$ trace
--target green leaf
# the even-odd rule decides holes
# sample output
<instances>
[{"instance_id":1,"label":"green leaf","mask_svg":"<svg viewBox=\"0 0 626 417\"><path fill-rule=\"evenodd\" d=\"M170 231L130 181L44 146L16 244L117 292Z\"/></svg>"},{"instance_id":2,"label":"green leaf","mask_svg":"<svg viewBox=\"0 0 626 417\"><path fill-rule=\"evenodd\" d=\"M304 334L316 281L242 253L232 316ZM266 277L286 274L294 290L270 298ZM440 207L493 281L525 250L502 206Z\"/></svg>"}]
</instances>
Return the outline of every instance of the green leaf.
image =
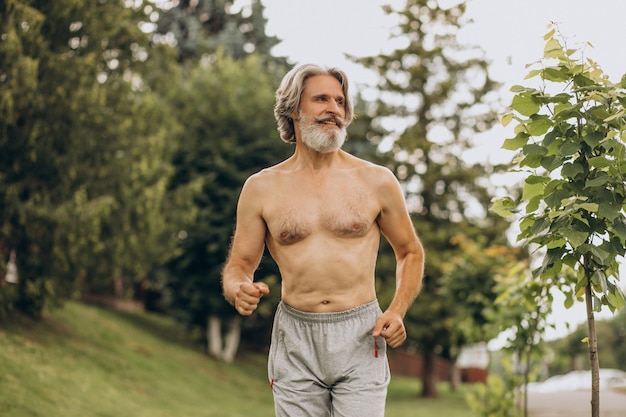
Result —
<instances>
[{"instance_id":1,"label":"green leaf","mask_svg":"<svg viewBox=\"0 0 626 417\"><path fill-rule=\"evenodd\" d=\"M615 287L614 285L614 294L617 299L618 297L620 301L616 300L613 304L617 309L621 309L625 304L626 300L626 296L620 287L616 285Z\"/></svg>"},{"instance_id":2,"label":"green leaf","mask_svg":"<svg viewBox=\"0 0 626 417\"><path fill-rule=\"evenodd\" d=\"M528 73L524 78L525 80L528 79L532 78L538 75L542 74L542 70L532 70L528 72Z\"/></svg>"},{"instance_id":3,"label":"green leaf","mask_svg":"<svg viewBox=\"0 0 626 417\"><path fill-rule=\"evenodd\" d=\"M566 239L560 238L558 239L553 240L549 241L546 245L546 248L549 249L560 248L564 246L566 242Z\"/></svg>"},{"instance_id":4,"label":"green leaf","mask_svg":"<svg viewBox=\"0 0 626 417\"><path fill-rule=\"evenodd\" d=\"M625 111L626 110L622 109L620 111L608 117L603 120L604 122L608 122L622 117L624 115Z\"/></svg>"},{"instance_id":5,"label":"green leaf","mask_svg":"<svg viewBox=\"0 0 626 417\"><path fill-rule=\"evenodd\" d=\"M502 198L492 200L492 204L489 210L493 212L502 217L506 217L510 215L515 213L517 206L514 200L507 196Z\"/></svg>"},{"instance_id":6,"label":"green leaf","mask_svg":"<svg viewBox=\"0 0 626 417\"><path fill-rule=\"evenodd\" d=\"M574 304L574 302L575 300L573 296L567 296L564 300L564 307L567 309L571 308Z\"/></svg>"},{"instance_id":7,"label":"green leaf","mask_svg":"<svg viewBox=\"0 0 626 417\"><path fill-rule=\"evenodd\" d=\"M608 258L609 254L608 252L594 245L586 244L581 244L578 248L581 254L589 253L596 257L601 264Z\"/></svg>"},{"instance_id":8,"label":"green leaf","mask_svg":"<svg viewBox=\"0 0 626 417\"><path fill-rule=\"evenodd\" d=\"M538 209L541 199L539 196L536 197L529 200L526 207L526 211L527 213L534 212Z\"/></svg>"},{"instance_id":9,"label":"green leaf","mask_svg":"<svg viewBox=\"0 0 626 417\"><path fill-rule=\"evenodd\" d=\"M547 132L552 126L552 122L548 116L542 115L532 116L532 121L527 124L528 133L532 136L541 136Z\"/></svg>"},{"instance_id":10,"label":"green leaf","mask_svg":"<svg viewBox=\"0 0 626 417\"><path fill-rule=\"evenodd\" d=\"M620 205L610 202L600 204L597 210L598 217L606 219L612 222L620 216L621 209Z\"/></svg>"},{"instance_id":11,"label":"green leaf","mask_svg":"<svg viewBox=\"0 0 626 417\"><path fill-rule=\"evenodd\" d=\"M518 134L516 137L507 139L503 142L502 149L514 151L519 149L523 147L528 142L529 136L525 134Z\"/></svg>"},{"instance_id":12,"label":"green leaf","mask_svg":"<svg viewBox=\"0 0 626 417\"><path fill-rule=\"evenodd\" d=\"M576 249L583 245L588 237L588 233L566 228L561 231L562 235L566 237L572 248Z\"/></svg>"},{"instance_id":13,"label":"green leaf","mask_svg":"<svg viewBox=\"0 0 626 417\"><path fill-rule=\"evenodd\" d=\"M621 217L619 217L613 220L613 230L618 237L624 246L625 244L626 246L626 224L624 223L624 219Z\"/></svg>"},{"instance_id":14,"label":"green leaf","mask_svg":"<svg viewBox=\"0 0 626 417\"><path fill-rule=\"evenodd\" d=\"M530 155L544 155L547 153L547 149L544 147L540 145L534 144L527 144L522 149L525 154Z\"/></svg>"},{"instance_id":15,"label":"green leaf","mask_svg":"<svg viewBox=\"0 0 626 417\"><path fill-rule=\"evenodd\" d=\"M512 120L513 120L514 116L512 113L507 113L502 116L501 121L502 126L505 127L509 125Z\"/></svg>"},{"instance_id":16,"label":"green leaf","mask_svg":"<svg viewBox=\"0 0 626 417\"><path fill-rule=\"evenodd\" d=\"M529 230L530 233L534 235L538 235L542 233L547 230L550 226L550 220L544 217L542 217L535 220L532 224Z\"/></svg>"},{"instance_id":17,"label":"green leaf","mask_svg":"<svg viewBox=\"0 0 626 417\"><path fill-rule=\"evenodd\" d=\"M547 184L550 180L550 179L544 176L538 175L529 175L525 180L525 182L532 184L542 183L543 184Z\"/></svg>"},{"instance_id":18,"label":"green leaf","mask_svg":"<svg viewBox=\"0 0 626 417\"><path fill-rule=\"evenodd\" d=\"M528 155L520 161L520 166L525 166L533 168L537 168L541 165L542 155Z\"/></svg>"},{"instance_id":19,"label":"green leaf","mask_svg":"<svg viewBox=\"0 0 626 417\"><path fill-rule=\"evenodd\" d=\"M517 85L514 85L508 90L514 93L526 92L530 90L529 88L524 86L519 85L515 84Z\"/></svg>"},{"instance_id":20,"label":"green leaf","mask_svg":"<svg viewBox=\"0 0 626 417\"><path fill-rule=\"evenodd\" d=\"M522 218L519 225L521 232L524 232L530 228L537 223L535 219L531 216L527 216L523 218Z\"/></svg>"},{"instance_id":21,"label":"green leaf","mask_svg":"<svg viewBox=\"0 0 626 417\"><path fill-rule=\"evenodd\" d=\"M522 199L526 200L530 200L535 197L542 195L545 187L545 183L530 183L526 182L523 188Z\"/></svg>"},{"instance_id":22,"label":"green leaf","mask_svg":"<svg viewBox=\"0 0 626 417\"><path fill-rule=\"evenodd\" d=\"M553 38L554 34L556 33L556 29L554 28L552 29L544 35L543 39L545 40L543 41L547 41L552 38Z\"/></svg>"},{"instance_id":23,"label":"green leaf","mask_svg":"<svg viewBox=\"0 0 626 417\"><path fill-rule=\"evenodd\" d=\"M623 294L620 292L614 292L616 293L611 292L607 293L607 299L610 304L617 310L620 310L625 305L626 301Z\"/></svg>"},{"instance_id":24,"label":"green leaf","mask_svg":"<svg viewBox=\"0 0 626 417\"><path fill-rule=\"evenodd\" d=\"M559 150L563 156L573 155L579 152L580 148L579 144L570 140L568 140L559 146Z\"/></svg>"},{"instance_id":25,"label":"green leaf","mask_svg":"<svg viewBox=\"0 0 626 417\"><path fill-rule=\"evenodd\" d=\"M599 172L598 176L597 177L592 179L588 179L585 183L585 188L603 186L607 184L610 180L610 177L603 172Z\"/></svg>"},{"instance_id":26,"label":"green leaf","mask_svg":"<svg viewBox=\"0 0 626 417\"><path fill-rule=\"evenodd\" d=\"M605 156L598 156L587 159L590 166L601 169L611 166L615 162L613 161L608 160Z\"/></svg>"},{"instance_id":27,"label":"green leaf","mask_svg":"<svg viewBox=\"0 0 626 417\"><path fill-rule=\"evenodd\" d=\"M551 189L554 190L545 196L545 200L546 204L550 207L560 207L562 200L569 197L570 195L567 190L562 189L559 185L556 186L552 185Z\"/></svg>"},{"instance_id":28,"label":"green leaf","mask_svg":"<svg viewBox=\"0 0 626 417\"><path fill-rule=\"evenodd\" d=\"M542 78L546 80L557 82L563 82L569 80L570 76L566 71L552 67L543 70L542 74Z\"/></svg>"},{"instance_id":29,"label":"green leaf","mask_svg":"<svg viewBox=\"0 0 626 417\"><path fill-rule=\"evenodd\" d=\"M595 148L603 140L605 136L603 132L594 131L584 136L583 140L592 148Z\"/></svg>"},{"instance_id":30,"label":"green leaf","mask_svg":"<svg viewBox=\"0 0 626 417\"><path fill-rule=\"evenodd\" d=\"M599 208L599 205L596 203L582 203L575 205L578 207L589 212L594 213L598 212Z\"/></svg>"},{"instance_id":31,"label":"green leaf","mask_svg":"<svg viewBox=\"0 0 626 417\"><path fill-rule=\"evenodd\" d=\"M587 77L582 75L583 74L578 74L573 77L575 85L580 87L584 87L591 86L595 85L594 81Z\"/></svg>"},{"instance_id":32,"label":"green leaf","mask_svg":"<svg viewBox=\"0 0 626 417\"><path fill-rule=\"evenodd\" d=\"M601 292L604 294L608 293L609 288L607 279L606 275L603 271L599 270L593 274L593 281L597 283L601 288Z\"/></svg>"},{"instance_id":33,"label":"green leaf","mask_svg":"<svg viewBox=\"0 0 626 417\"><path fill-rule=\"evenodd\" d=\"M572 105L569 103L562 103L555 106L554 111L554 120L566 120L571 118L575 118L580 116L579 106L578 104Z\"/></svg>"},{"instance_id":34,"label":"green leaf","mask_svg":"<svg viewBox=\"0 0 626 417\"><path fill-rule=\"evenodd\" d=\"M579 174L584 174L584 168L581 163L577 162L572 163L568 162L563 165L562 170L562 175L567 178L574 178Z\"/></svg>"},{"instance_id":35,"label":"green leaf","mask_svg":"<svg viewBox=\"0 0 626 417\"><path fill-rule=\"evenodd\" d=\"M525 94L518 94L513 98L511 107L516 111L522 115L526 116L530 116L537 113L540 108L540 104L538 100L533 96Z\"/></svg>"},{"instance_id":36,"label":"green leaf","mask_svg":"<svg viewBox=\"0 0 626 417\"><path fill-rule=\"evenodd\" d=\"M544 57L549 58L559 58L563 56L563 49L561 45L558 40L552 38L548 40L544 48Z\"/></svg>"},{"instance_id":37,"label":"green leaf","mask_svg":"<svg viewBox=\"0 0 626 417\"><path fill-rule=\"evenodd\" d=\"M550 172L559 167L562 165L561 159L555 156L546 156L548 157L543 157L541 160L541 166Z\"/></svg>"}]
</instances>

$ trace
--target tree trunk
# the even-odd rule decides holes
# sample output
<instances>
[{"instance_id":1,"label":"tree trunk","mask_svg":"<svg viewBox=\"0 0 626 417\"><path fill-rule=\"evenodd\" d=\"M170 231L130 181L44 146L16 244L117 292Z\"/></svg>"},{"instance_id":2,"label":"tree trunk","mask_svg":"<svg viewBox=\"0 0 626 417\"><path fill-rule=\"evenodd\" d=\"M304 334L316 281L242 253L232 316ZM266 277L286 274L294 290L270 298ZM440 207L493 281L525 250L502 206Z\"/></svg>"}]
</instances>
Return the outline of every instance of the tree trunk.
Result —
<instances>
[{"instance_id":1,"label":"tree trunk","mask_svg":"<svg viewBox=\"0 0 626 417\"><path fill-rule=\"evenodd\" d=\"M522 391L523 399L523 416L528 417L528 401L529 403L528 394L528 389L530 373L531 366L532 360L532 344L530 344L524 349L525 363L523 375L523 387Z\"/></svg>"},{"instance_id":2,"label":"tree trunk","mask_svg":"<svg viewBox=\"0 0 626 417\"><path fill-rule=\"evenodd\" d=\"M234 316L229 322L226 334L225 333L224 339L223 360L228 363L232 363L238 350L241 334L241 328L242 318L239 316Z\"/></svg>"},{"instance_id":3,"label":"tree trunk","mask_svg":"<svg viewBox=\"0 0 626 417\"><path fill-rule=\"evenodd\" d=\"M599 363L597 341L593 308L591 282L589 280L585 289L585 296L587 316L588 332L588 345L592 383L591 396L591 417L599 417L600 415L599 370Z\"/></svg>"},{"instance_id":4,"label":"tree trunk","mask_svg":"<svg viewBox=\"0 0 626 417\"><path fill-rule=\"evenodd\" d=\"M423 358L422 393L422 397L429 398L438 398L437 383L438 381L435 362L436 358L434 354L428 350L423 353Z\"/></svg>"},{"instance_id":5,"label":"tree trunk","mask_svg":"<svg viewBox=\"0 0 626 417\"><path fill-rule=\"evenodd\" d=\"M227 363L232 363L238 350L241 334L241 327L242 319L240 316L236 316L229 320L225 334L222 336L222 320L217 315L210 315L207 321L207 349L210 356Z\"/></svg>"},{"instance_id":6,"label":"tree trunk","mask_svg":"<svg viewBox=\"0 0 626 417\"><path fill-rule=\"evenodd\" d=\"M457 391L461 384L461 371L457 364L458 355L453 355L450 360L451 362L450 375L450 388L452 392Z\"/></svg>"},{"instance_id":7,"label":"tree trunk","mask_svg":"<svg viewBox=\"0 0 626 417\"><path fill-rule=\"evenodd\" d=\"M222 338L222 334L221 327L222 325L221 320L218 316L214 315L209 315L207 322L207 347L209 356L213 357L221 361L223 343Z\"/></svg>"}]
</instances>

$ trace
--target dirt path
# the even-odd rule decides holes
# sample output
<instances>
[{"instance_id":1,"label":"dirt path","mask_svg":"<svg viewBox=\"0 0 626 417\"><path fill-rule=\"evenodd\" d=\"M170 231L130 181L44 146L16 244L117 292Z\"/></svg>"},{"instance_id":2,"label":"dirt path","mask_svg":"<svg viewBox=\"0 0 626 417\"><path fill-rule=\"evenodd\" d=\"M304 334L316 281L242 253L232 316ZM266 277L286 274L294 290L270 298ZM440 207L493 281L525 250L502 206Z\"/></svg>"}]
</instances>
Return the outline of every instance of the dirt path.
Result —
<instances>
[{"instance_id":1,"label":"dirt path","mask_svg":"<svg viewBox=\"0 0 626 417\"><path fill-rule=\"evenodd\" d=\"M589 390L578 390L576 391L543 393L529 392L529 415L533 417L591 417L591 394ZM622 392L609 390L600 393L600 417L626 417L626 392Z\"/></svg>"}]
</instances>

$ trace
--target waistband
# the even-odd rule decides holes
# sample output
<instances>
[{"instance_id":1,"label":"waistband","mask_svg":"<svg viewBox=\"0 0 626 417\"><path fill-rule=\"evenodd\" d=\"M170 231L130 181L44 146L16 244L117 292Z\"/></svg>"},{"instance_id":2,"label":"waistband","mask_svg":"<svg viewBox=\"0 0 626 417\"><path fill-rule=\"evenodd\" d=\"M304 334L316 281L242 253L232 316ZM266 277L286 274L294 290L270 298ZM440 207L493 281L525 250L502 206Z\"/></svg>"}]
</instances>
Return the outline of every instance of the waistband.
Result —
<instances>
[{"instance_id":1,"label":"waistband","mask_svg":"<svg viewBox=\"0 0 626 417\"><path fill-rule=\"evenodd\" d=\"M378 315L380 308L377 300L374 301L364 304L358 306L347 310L335 312L315 313L302 311L294 308L281 301L278 306L278 310L284 312L293 317L306 322L326 323L343 321L362 316L363 314L372 312Z\"/></svg>"}]
</instances>

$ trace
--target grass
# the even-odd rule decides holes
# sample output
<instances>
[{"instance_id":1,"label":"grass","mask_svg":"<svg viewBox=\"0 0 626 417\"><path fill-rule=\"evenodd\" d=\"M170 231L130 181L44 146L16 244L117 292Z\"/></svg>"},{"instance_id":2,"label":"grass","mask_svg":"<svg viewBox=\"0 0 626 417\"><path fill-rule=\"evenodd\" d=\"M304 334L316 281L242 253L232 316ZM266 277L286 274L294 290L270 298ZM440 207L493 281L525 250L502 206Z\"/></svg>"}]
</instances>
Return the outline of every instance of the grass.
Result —
<instances>
[{"instance_id":1,"label":"grass","mask_svg":"<svg viewBox=\"0 0 626 417\"><path fill-rule=\"evenodd\" d=\"M244 355L229 365L210 360L199 348L188 341L179 325L169 318L145 313L124 313L76 303L67 303L65 307L54 311L41 322L34 322L23 319L2 325L0 329L0 408L2 417L28 417L32 416L61 417L200 417L270 417L274 415L271 393L266 378L265 359L264 355ZM419 383L412 379L394 377L389 390L387 416L391 417L444 415L448 417L474 417L465 404L461 393L442 392L442 396L436 400L419 399Z\"/></svg>"},{"instance_id":2,"label":"grass","mask_svg":"<svg viewBox=\"0 0 626 417\"><path fill-rule=\"evenodd\" d=\"M438 388L440 396L436 399L420 398L418 394L421 389L420 381L413 379L393 376L389 388L387 401L386 414L387 417L430 417L434 416L449 417L476 417L476 414L472 412L464 398L469 387L465 386L455 392L450 391L447 384L441 384Z\"/></svg>"}]
</instances>

